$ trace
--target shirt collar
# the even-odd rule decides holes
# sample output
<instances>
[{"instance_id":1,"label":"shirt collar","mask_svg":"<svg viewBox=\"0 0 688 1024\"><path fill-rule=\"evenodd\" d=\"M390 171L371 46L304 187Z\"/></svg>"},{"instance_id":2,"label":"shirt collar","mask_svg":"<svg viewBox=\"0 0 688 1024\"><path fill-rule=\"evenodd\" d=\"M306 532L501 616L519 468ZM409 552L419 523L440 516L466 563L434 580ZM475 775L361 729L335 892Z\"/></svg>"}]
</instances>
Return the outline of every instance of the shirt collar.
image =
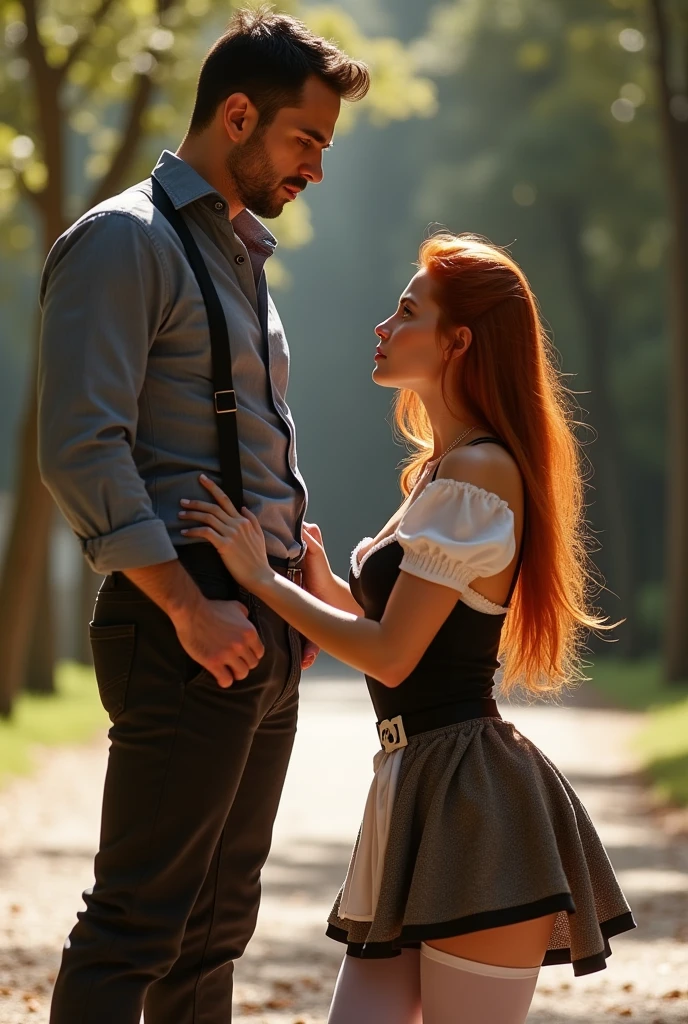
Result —
<instances>
[{"instance_id":1,"label":"shirt collar","mask_svg":"<svg viewBox=\"0 0 688 1024\"><path fill-rule=\"evenodd\" d=\"M170 151L164 149L152 173L164 188L176 209L180 209L198 200L206 198L212 200L213 204L222 202L225 216L228 201L185 161ZM268 229L251 211L245 209L233 219L239 228L242 239L249 238L255 247L260 250L265 246L265 255L271 254L277 246L277 240Z\"/></svg>"}]
</instances>

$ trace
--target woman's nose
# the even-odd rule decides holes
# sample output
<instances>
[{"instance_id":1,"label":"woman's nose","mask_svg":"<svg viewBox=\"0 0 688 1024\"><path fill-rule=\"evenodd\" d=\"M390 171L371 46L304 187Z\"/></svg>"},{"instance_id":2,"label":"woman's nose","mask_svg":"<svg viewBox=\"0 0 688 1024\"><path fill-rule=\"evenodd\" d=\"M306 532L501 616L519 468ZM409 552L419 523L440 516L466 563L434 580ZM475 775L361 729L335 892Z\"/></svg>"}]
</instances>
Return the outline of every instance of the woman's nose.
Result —
<instances>
[{"instance_id":1,"label":"woman's nose","mask_svg":"<svg viewBox=\"0 0 688 1024\"><path fill-rule=\"evenodd\" d=\"M375 332L376 336L382 340L385 340L389 338L390 332L386 322L380 324L375 328Z\"/></svg>"}]
</instances>

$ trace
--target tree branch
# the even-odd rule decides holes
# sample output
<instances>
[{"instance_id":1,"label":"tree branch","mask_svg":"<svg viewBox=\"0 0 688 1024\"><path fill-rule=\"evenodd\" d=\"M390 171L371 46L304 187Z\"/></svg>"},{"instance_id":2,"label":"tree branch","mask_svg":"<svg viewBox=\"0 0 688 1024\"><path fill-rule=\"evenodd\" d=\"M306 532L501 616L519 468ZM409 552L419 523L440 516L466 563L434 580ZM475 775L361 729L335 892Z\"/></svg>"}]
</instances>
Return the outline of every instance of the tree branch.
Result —
<instances>
[{"instance_id":1,"label":"tree branch","mask_svg":"<svg viewBox=\"0 0 688 1024\"><path fill-rule=\"evenodd\" d=\"M91 40L93 35L93 31L84 34L77 39L69 51L67 59L59 69L60 78L64 78L71 67L76 61ZM92 15L93 27L97 28L104 20L115 2L115 0L102 0L99 9Z\"/></svg>"},{"instance_id":2,"label":"tree branch","mask_svg":"<svg viewBox=\"0 0 688 1024\"><path fill-rule=\"evenodd\" d=\"M49 74L50 70L45 58L45 52L38 33L36 0L24 0L24 6L27 34L23 44L26 55L34 71L38 71Z\"/></svg>"},{"instance_id":3,"label":"tree branch","mask_svg":"<svg viewBox=\"0 0 688 1024\"><path fill-rule=\"evenodd\" d=\"M661 96L661 101L666 110L670 109L671 92L668 79L669 57L669 35L666 15L663 0L650 0L650 7L654 24L656 49L655 60Z\"/></svg>"},{"instance_id":4,"label":"tree branch","mask_svg":"<svg viewBox=\"0 0 688 1024\"><path fill-rule=\"evenodd\" d=\"M41 202L41 210L43 214L46 247L63 231L63 194L64 178L63 155L63 117L60 105L59 87L60 81L59 74L47 62L44 48L39 35L37 23L37 0L24 0L27 34L23 44L23 50L29 63L35 85L41 146L49 177Z\"/></svg>"},{"instance_id":5,"label":"tree branch","mask_svg":"<svg viewBox=\"0 0 688 1024\"><path fill-rule=\"evenodd\" d=\"M154 87L150 76L142 75L138 77L125 119L125 126L120 145L112 160L108 171L96 186L86 205L87 210L110 197L118 189L131 161L135 155L135 151L143 131L142 119L149 102Z\"/></svg>"}]
</instances>

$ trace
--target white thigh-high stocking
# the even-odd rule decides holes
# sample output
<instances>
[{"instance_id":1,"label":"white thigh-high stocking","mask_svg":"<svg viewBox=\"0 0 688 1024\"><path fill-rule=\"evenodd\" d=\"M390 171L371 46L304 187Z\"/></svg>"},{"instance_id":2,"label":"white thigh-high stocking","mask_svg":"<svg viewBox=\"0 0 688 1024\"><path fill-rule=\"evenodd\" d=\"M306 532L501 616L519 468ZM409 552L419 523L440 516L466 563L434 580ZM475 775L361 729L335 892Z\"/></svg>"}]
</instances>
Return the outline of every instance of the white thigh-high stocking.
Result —
<instances>
[{"instance_id":1,"label":"white thigh-high stocking","mask_svg":"<svg viewBox=\"0 0 688 1024\"><path fill-rule=\"evenodd\" d=\"M420 955L417 949L402 950L401 955L388 959L360 959L345 955L336 984L327 1024L422 1024L420 986Z\"/></svg>"},{"instance_id":2,"label":"white thigh-high stocking","mask_svg":"<svg viewBox=\"0 0 688 1024\"><path fill-rule=\"evenodd\" d=\"M509 968L484 964L450 955L422 943L420 969L423 1024L524 1024L536 986L539 968Z\"/></svg>"}]
</instances>

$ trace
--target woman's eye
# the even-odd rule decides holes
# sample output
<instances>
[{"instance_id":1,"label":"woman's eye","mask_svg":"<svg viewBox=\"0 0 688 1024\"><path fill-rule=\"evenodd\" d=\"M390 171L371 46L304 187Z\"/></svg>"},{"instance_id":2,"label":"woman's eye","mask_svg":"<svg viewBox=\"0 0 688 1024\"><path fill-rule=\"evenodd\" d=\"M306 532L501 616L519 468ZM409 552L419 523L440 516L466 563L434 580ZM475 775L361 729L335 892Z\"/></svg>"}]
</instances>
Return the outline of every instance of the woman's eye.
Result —
<instances>
[{"instance_id":1,"label":"woman's eye","mask_svg":"<svg viewBox=\"0 0 688 1024\"><path fill-rule=\"evenodd\" d=\"M402 312L405 317L407 316L411 316L412 312L410 308L406 305L405 305L403 306L402 307Z\"/></svg>"}]
</instances>

